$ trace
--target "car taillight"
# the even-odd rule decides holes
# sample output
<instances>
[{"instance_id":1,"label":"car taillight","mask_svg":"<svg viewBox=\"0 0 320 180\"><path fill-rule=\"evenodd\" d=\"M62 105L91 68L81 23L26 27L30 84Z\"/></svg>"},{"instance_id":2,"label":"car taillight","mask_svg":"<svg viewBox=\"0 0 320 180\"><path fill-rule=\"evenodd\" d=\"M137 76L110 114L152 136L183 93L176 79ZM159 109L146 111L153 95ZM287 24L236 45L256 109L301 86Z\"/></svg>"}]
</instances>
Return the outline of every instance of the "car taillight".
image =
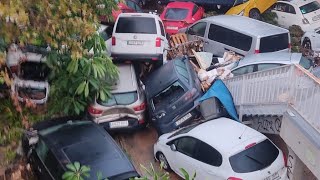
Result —
<instances>
[{"instance_id":1,"label":"car taillight","mask_svg":"<svg viewBox=\"0 0 320 180\"><path fill-rule=\"evenodd\" d=\"M234 177L230 177L226 180L243 180L240 178Z\"/></svg>"},{"instance_id":2,"label":"car taillight","mask_svg":"<svg viewBox=\"0 0 320 180\"><path fill-rule=\"evenodd\" d=\"M112 37L112 46L115 46L116 44L116 39L113 35Z\"/></svg>"},{"instance_id":3,"label":"car taillight","mask_svg":"<svg viewBox=\"0 0 320 180\"><path fill-rule=\"evenodd\" d=\"M146 106L145 102L141 103L140 105L133 107L134 111L141 111L145 110Z\"/></svg>"},{"instance_id":4,"label":"car taillight","mask_svg":"<svg viewBox=\"0 0 320 180\"><path fill-rule=\"evenodd\" d=\"M12 74L17 74L18 70L18 66L11 66L10 69Z\"/></svg>"},{"instance_id":5,"label":"car taillight","mask_svg":"<svg viewBox=\"0 0 320 180\"><path fill-rule=\"evenodd\" d=\"M283 152L282 151L283 155L283 156L285 167L287 167L287 157L285 153Z\"/></svg>"},{"instance_id":6,"label":"car taillight","mask_svg":"<svg viewBox=\"0 0 320 180\"><path fill-rule=\"evenodd\" d=\"M145 122L145 120L143 119L139 119L138 122L140 124L144 124Z\"/></svg>"},{"instance_id":7,"label":"car taillight","mask_svg":"<svg viewBox=\"0 0 320 180\"><path fill-rule=\"evenodd\" d=\"M302 19L303 24L309 24L309 23L308 19L304 18L305 19Z\"/></svg>"},{"instance_id":8,"label":"car taillight","mask_svg":"<svg viewBox=\"0 0 320 180\"><path fill-rule=\"evenodd\" d=\"M252 143L248 145L244 148L247 149L248 149L254 146L255 144L256 146L256 143Z\"/></svg>"},{"instance_id":9,"label":"car taillight","mask_svg":"<svg viewBox=\"0 0 320 180\"><path fill-rule=\"evenodd\" d=\"M159 38L156 38L156 47L161 47L161 38L157 37Z\"/></svg>"},{"instance_id":10,"label":"car taillight","mask_svg":"<svg viewBox=\"0 0 320 180\"><path fill-rule=\"evenodd\" d=\"M91 106L88 107L88 112L91 114L97 115L102 114L103 111L99 109L97 109Z\"/></svg>"},{"instance_id":11,"label":"car taillight","mask_svg":"<svg viewBox=\"0 0 320 180\"><path fill-rule=\"evenodd\" d=\"M187 100L185 101L192 99L192 98L196 93L197 90L194 88L192 90L187 92L185 95L184 100Z\"/></svg>"},{"instance_id":12,"label":"car taillight","mask_svg":"<svg viewBox=\"0 0 320 180\"><path fill-rule=\"evenodd\" d=\"M253 53L258 54L260 53L260 50L256 49L258 50L254 50L256 51Z\"/></svg>"}]
</instances>

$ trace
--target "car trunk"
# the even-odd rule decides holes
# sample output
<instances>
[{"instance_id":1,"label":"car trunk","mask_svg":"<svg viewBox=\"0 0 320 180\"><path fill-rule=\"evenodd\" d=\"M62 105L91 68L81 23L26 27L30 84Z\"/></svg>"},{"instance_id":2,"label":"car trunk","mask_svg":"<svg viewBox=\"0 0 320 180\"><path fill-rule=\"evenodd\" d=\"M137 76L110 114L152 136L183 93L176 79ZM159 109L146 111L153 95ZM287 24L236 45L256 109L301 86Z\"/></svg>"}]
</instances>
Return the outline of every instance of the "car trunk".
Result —
<instances>
[{"instance_id":1,"label":"car trunk","mask_svg":"<svg viewBox=\"0 0 320 180\"><path fill-rule=\"evenodd\" d=\"M304 18L305 18L310 22L308 23L312 24L316 23L320 21L320 9L318 10L316 10L316 11L305 14L303 14Z\"/></svg>"},{"instance_id":2,"label":"car trunk","mask_svg":"<svg viewBox=\"0 0 320 180\"><path fill-rule=\"evenodd\" d=\"M310 24L313 24L319 22L320 18L320 6L318 2L315 1L304 5L300 7L300 10L303 15L303 17L307 19Z\"/></svg>"},{"instance_id":3,"label":"car trunk","mask_svg":"<svg viewBox=\"0 0 320 180\"><path fill-rule=\"evenodd\" d=\"M176 31L182 28L189 26L189 25L186 21L182 20L164 20L163 19L164 25L167 31L169 30L170 31Z\"/></svg>"}]
</instances>

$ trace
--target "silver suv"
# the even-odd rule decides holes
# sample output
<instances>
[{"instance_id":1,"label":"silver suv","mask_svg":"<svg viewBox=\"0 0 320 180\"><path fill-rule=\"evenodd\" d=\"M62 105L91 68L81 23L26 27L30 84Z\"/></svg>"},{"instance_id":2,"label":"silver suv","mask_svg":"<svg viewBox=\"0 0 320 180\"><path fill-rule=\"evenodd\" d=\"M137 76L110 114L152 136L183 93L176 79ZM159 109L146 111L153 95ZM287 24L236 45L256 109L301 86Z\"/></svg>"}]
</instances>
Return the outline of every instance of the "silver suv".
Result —
<instances>
[{"instance_id":1,"label":"silver suv","mask_svg":"<svg viewBox=\"0 0 320 180\"><path fill-rule=\"evenodd\" d=\"M111 131L115 131L133 129L139 129L145 125L145 106L146 108L143 86L142 82L137 78L133 64L119 64L117 65L119 72L119 80L115 82L113 88L111 92L111 97L104 101L97 99L88 107L88 112L93 121L103 126L107 130Z\"/></svg>"}]
</instances>

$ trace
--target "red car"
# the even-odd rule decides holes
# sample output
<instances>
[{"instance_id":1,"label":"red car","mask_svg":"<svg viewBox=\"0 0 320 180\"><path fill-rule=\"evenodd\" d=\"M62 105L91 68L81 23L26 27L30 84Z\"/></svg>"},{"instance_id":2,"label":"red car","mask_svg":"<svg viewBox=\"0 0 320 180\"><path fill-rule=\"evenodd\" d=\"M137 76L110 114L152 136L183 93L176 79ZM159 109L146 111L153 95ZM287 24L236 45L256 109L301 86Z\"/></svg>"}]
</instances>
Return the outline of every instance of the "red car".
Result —
<instances>
[{"instance_id":1,"label":"red car","mask_svg":"<svg viewBox=\"0 0 320 180\"><path fill-rule=\"evenodd\" d=\"M167 33L171 35L177 33L179 29L186 27L201 19L203 19L202 18L204 14L204 9L191 2L170 2L165 8L163 12L160 17L164 23L165 28Z\"/></svg>"},{"instance_id":2,"label":"red car","mask_svg":"<svg viewBox=\"0 0 320 180\"><path fill-rule=\"evenodd\" d=\"M108 16L100 16L100 21L106 23L114 23L118 16L122 13L130 13L143 12L141 8L135 1L131 0L126 0L122 1L119 1L118 6L117 4L118 10L112 10L112 19L109 20L107 17Z\"/></svg>"}]
</instances>

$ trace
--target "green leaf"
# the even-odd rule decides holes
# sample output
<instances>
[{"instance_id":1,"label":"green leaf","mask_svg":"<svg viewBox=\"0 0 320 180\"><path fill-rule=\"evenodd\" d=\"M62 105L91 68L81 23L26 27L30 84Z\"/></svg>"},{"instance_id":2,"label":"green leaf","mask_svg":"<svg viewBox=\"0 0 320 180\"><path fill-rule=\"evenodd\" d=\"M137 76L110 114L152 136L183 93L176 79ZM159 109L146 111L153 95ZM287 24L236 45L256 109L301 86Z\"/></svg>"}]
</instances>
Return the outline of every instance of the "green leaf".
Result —
<instances>
[{"instance_id":1,"label":"green leaf","mask_svg":"<svg viewBox=\"0 0 320 180\"><path fill-rule=\"evenodd\" d=\"M100 98L103 102L104 101L106 100L105 94L102 89L101 91L100 89L100 94L99 92Z\"/></svg>"},{"instance_id":2,"label":"green leaf","mask_svg":"<svg viewBox=\"0 0 320 180\"><path fill-rule=\"evenodd\" d=\"M182 168L180 168L180 170L184 176L184 179L186 180L190 180L190 178L188 172L186 172L186 170Z\"/></svg>"},{"instance_id":3,"label":"green leaf","mask_svg":"<svg viewBox=\"0 0 320 180\"><path fill-rule=\"evenodd\" d=\"M100 88L99 87L97 81L94 79L89 79L89 83L96 89Z\"/></svg>"},{"instance_id":4,"label":"green leaf","mask_svg":"<svg viewBox=\"0 0 320 180\"><path fill-rule=\"evenodd\" d=\"M89 93L89 84L86 80L85 91L84 89L85 97L88 97Z\"/></svg>"},{"instance_id":5,"label":"green leaf","mask_svg":"<svg viewBox=\"0 0 320 180\"><path fill-rule=\"evenodd\" d=\"M83 81L78 87L76 90L76 94L81 94L84 90L87 83L85 82L87 81Z\"/></svg>"},{"instance_id":6,"label":"green leaf","mask_svg":"<svg viewBox=\"0 0 320 180\"><path fill-rule=\"evenodd\" d=\"M77 172L78 171L80 170L80 166L81 166L79 162L75 161L77 162L74 162L74 166Z\"/></svg>"},{"instance_id":7,"label":"green leaf","mask_svg":"<svg viewBox=\"0 0 320 180\"><path fill-rule=\"evenodd\" d=\"M73 177L75 174L76 173L69 171L67 171L63 174L62 179L68 179L69 177Z\"/></svg>"},{"instance_id":8,"label":"green leaf","mask_svg":"<svg viewBox=\"0 0 320 180\"><path fill-rule=\"evenodd\" d=\"M74 172L76 172L77 171L73 164L71 163L72 164L67 164L66 167L70 170Z\"/></svg>"}]
</instances>

